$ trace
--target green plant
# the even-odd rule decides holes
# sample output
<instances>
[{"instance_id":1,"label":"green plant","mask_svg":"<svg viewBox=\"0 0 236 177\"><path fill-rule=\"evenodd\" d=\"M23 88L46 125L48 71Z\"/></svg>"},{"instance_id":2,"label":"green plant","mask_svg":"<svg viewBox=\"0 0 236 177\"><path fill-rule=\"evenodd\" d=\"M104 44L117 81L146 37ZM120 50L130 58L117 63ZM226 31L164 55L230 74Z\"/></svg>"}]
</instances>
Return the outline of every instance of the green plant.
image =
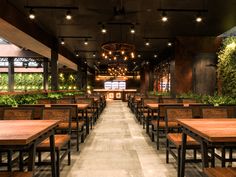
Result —
<instances>
[{"instance_id":1,"label":"green plant","mask_svg":"<svg viewBox=\"0 0 236 177\"><path fill-rule=\"evenodd\" d=\"M48 96L47 97L51 99L59 99L63 97L63 94L61 93L48 93Z\"/></svg>"},{"instance_id":2,"label":"green plant","mask_svg":"<svg viewBox=\"0 0 236 177\"><path fill-rule=\"evenodd\" d=\"M0 105L6 105L13 106L17 106L18 104L15 98L15 96L11 95L1 95L0 98Z\"/></svg>"},{"instance_id":3,"label":"green plant","mask_svg":"<svg viewBox=\"0 0 236 177\"><path fill-rule=\"evenodd\" d=\"M38 99L45 98L45 95L41 94L25 94L23 95L18 95L14 96L16 97L16 100L18 104L36 104Z\"/></svg>"},{"instance_id":4,"label":"green plant","mask_svg":"<svg viewBox=\"0 0 236 177\"><path fill-rule=\"evenodd\" d=\"M222 94L228 96L232 97L232 98L236 99L236 37L230 37L225 39L224 40L221 49L218 54L218 70L217 68L218 76L219 80L222 81Z\"/></svg>"}]
</instances>

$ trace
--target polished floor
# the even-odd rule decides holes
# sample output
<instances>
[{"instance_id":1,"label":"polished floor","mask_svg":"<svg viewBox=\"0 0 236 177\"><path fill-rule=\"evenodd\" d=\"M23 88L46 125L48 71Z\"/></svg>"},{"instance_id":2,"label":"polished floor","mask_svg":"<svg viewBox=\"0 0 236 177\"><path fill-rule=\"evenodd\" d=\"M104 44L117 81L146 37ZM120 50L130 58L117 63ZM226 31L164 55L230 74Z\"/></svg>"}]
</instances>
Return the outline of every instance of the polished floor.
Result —
<instances>
[{"instance_id":1,"label":"polished floor","mask_svg":"<svg viewBox=\"0 0 236 177\"><path fill-rule=\"evenodd\" d=\"M91 133L86 139L85 143L81 144L81 151L80 153L73 151L72 156L72 164L69 166L66 165L67 160L64 161L61 172L61 177L176 177L177 175L175 159L171 159L169 164L165 164L165 155L164 142L162 142L162 147L158 152L156 149L155 143L151 142L141 125L137 122L134 116L129 109L126 103L119 101L108 101L107 106L103 112L98 122ZM197 177L202 176L200 166L200 164L187 164L186 176L193 177ZM50 168L46 172L44 167L36 171L42 173L36 173L36 176L50 176Z\"/></svg>"}]
</instances>

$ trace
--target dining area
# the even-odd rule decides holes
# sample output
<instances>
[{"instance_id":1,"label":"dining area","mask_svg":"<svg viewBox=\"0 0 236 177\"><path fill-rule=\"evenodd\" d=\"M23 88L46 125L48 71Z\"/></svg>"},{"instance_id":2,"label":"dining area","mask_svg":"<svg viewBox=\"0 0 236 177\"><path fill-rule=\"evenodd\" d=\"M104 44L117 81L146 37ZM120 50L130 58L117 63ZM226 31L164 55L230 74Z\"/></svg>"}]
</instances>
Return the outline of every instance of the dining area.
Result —
<instances>
[{"instance_id":1,"label":"dining area","mask_svg":"<svg viewBox=\"0 0 236 177\"><path fill-rule=\"evenodd\" d=\"M60 177L61 166L67 158L67 166L71 165L71 154L76 152L79 156L81 143L84 143L96 124L100 115L105 107L105 101L103 96L99 95L90 96L89 98L85 96L74 96L68 97L55 100L49 98L39 99L36 104L31 104L17 105L17 107L5 106L1 106L0 113L1 113L0 124L0 177L31 177L35 176L35 169L42 166L47 167L48 165L51 176L56 177Z\"/></svg>"},{"instance_id":2,"label":"dining area","mask_svg":"<svg viewBox=\"0 0 236 177\"><path fill-rule=\"evenodd\" d=\"M185 167L187 163L196 163L200 165L200 169L205 176L213 177L236 176L234 164L235 160L234 155L236 131L235 106L233 105L220 105L216 106L209 104L200 103L193 99L157 97L147 97L138 95L134 95L129 97L130 101L128 104L135 115L137 121L145 130L151 141L155 143L158 152L164 148L166 153L166 163L168 164L171 155L176 161L177 166L176 173L178 177L182 177L186 176Z\"/></svg>"}]
</instances>

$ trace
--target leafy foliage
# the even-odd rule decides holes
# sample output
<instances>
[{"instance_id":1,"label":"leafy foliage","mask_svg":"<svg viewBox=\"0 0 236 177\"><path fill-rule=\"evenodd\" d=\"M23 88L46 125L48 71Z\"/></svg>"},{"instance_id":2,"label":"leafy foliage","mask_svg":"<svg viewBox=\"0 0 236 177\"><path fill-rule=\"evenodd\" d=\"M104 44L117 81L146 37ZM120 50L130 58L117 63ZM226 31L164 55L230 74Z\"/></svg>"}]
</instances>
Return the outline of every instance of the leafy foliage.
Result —
<instances>
[{"instance_id":1,"label":"leafy foliage","mask_svg":"<svg viewBox=\"0 0 236 177\"><path fill-rule=\"evenodd\" d=\"M232 97L236 99L236 37L231 37L224 39L222 47L219 53L218 54L218 68L217 70L219 79L222 81L222 94L228 96Z\"/></svg>"},{"instance_id":2,"label":"leafy foliage","mask_svg":"<svg viewBox=\"0 0 236 177\"><path fill-rule=\"evenodd\" d=\"M11 95L4 95L0 96L0 105L6 105L13 106L17 106L18 104L15 98L15 96Z\"/></svg>"}]
</instances>

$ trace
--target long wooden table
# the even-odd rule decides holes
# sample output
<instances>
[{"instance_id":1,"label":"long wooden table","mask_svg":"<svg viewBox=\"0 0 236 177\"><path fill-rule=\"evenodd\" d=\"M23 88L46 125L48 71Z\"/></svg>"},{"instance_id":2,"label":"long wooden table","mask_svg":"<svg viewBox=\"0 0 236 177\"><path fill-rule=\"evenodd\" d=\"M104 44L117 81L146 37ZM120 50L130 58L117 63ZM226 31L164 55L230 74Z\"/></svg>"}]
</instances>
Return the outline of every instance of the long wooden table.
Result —
<instances>
[{"instance_id":1,"label":"long wooden table","mask_svg":"<svg viewBox=\"0 0 236 177\"><path fill-rule=\"evenodd\" d=\"M27 149L29 153L28 170L34 172L35 162L36 150L36 146L44 140L49 137L50 137L51 162L51 166L52 176L56 177L56 173L55 154L55 148L54 135L55 129L58 125L60 121L54 120L0 120L0 150L5 151L23 150Z\"/></svg>"},{"instance_id":2,"label":"long wooden table","mask_svg":"<svg viewBox=\"0 0 236 177\"><path fill-rule=\"evenodd\" d=\"M183 130L182 145L181 158L181 162L180 177L184 177L185 173L185 169L186 147L186 138L188 134L190 136L197 140L201 144L202 162L203 168L205 168L209 166L208 159L208 146L215 147L236 147L236 119L232 118L228 119L222 119L216 118L218 119L214 119L210 118L212 119L179 119L178 122L179 123Z\"/></svg>"}]
</instances>

